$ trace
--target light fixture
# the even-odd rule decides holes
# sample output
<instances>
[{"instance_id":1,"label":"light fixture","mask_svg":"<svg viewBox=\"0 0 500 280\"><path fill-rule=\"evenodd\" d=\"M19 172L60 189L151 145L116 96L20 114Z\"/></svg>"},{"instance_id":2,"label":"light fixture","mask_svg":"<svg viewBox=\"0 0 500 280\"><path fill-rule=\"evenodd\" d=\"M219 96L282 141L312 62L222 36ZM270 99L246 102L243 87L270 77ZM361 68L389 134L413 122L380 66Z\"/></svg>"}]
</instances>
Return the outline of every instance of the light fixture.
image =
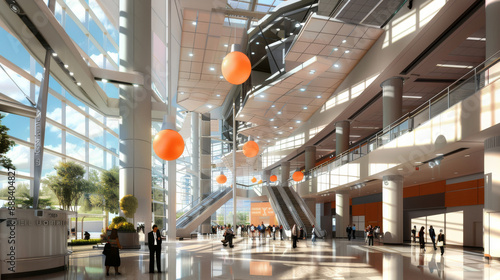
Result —
<instances>
[{"instance_id":1,"label":"light fixture","mask_svg":"<svg viewBox=\"0 0 500 280\"><path fill-rule=\"evenodd\" d=\"M438 64L435 66L439 67L452 68L465 69L469 69L473 68L473 66L467 65L448 64Z\"/></svg>"},{"instance_id":2,"label":"light fixture","mask_svg":"<svg viewBox=\"0 0 500 280\"><path fill-rule=\"evenodd\" d=\"M255 55L255 52L251 52L252 55Z\"/></svg>"},{"instance_id":3,"label":"light fixture","mask_svg":"<svg viewBox=\"0 0 500 280\"><path fill-rule=\"evenodd\" d=\"M284 133L280 131L277 133L280 134L280 135Z\"/></svg>"},{"instance_id":4,"label":"light fixture","mask_svg":"<svg viewBox=\"0 0 500 280\"><path fill-rule=\"evenodd\" d=\"M189 53L189 56L192 57L195 55L193 53Z\"/></svg>"},{"instance_id":5,"label":"light fixture","mask_svg":"<svg viewBox=\"0 0 500 280\"><path fill-rule=\"evenodd\" d=\"M71 76L74 76L74 73L73 72L69 72L70 77Z\"/></svg>"},{"instance_id":6,"label":"light fixture","mask_svg":"<svg viewBox=\"0 0 500 280\"><path fill-rule=\"evenodd\" d=\"M401 97L409 99L420 99L423 97L421 96L408 96L404 95Z\"/></svg>"},{"instance_id":7,"label":"light fixture","mask_svg":"<svg viewBox=\"0 0 500 280\"><path fill-rule=\"evenodd\" d=\"M345 53L350 53L350 50L346 50Z\"/></svg>"},{"instance_id":8,"label":"light fixture","mask_svg":"<svg viewBox=\"0 0 500 280\"><path fill-rule=\"evenodd\" d=\"M276 113L279 115L283 113L280 111Z\"/></svg>"},{"instance_id":9,"label":"light fixture","mask_svg":"<svg viewBox=\"0 0 500 280\"><path fill-rule=\"evenodd\" d=\"M342 40L342 43L346 43L347 42L344 38L344 40Z\"/></svg>"},{"instance_id":10,"label":"light fixture","mask_svg":"<svg viewBox=\"0 0 500 280\"><path fill-rule=\"evenodd\" d=\"M228 47L228 44L224 44L224 47Z\"/></svg>"},{"instance_id":11,"label":"light fixture","mask_svg":"<svg viewBox=\"0 0 500 280\"><path fill-rule=\"evenodd\" d=\"M300 23L296 23L295 26L297 28L299 28L301 26Z\"/></svg>"},{"instance_id":12,"label":"light fixture","mask_svg":"<svg viewBox=\"0 0 500 280\"><path fill-rule=\"evenodd\" d=\"M266 96L263 94L261 94L260 97L263 98Z\"/></svg>"},{"instance_id":13,"label":"light fixture","mask_svg":"<svg viewBox=\"0 0 500 280\"><path fill-rule=\"evenodd\" d=\"M319 95L315 97L319 98L317 99L320 99L322 97Z\"/></svg>"},{"instance_id":14,"label":"light fixture","mask_svg":"<svg viewBox=\"0 0 500 280\"><path fill-rule=\"evenodd\" d=\"M246 115L242 114L241 113L240 117L244 117Z\"/></svg>"},{"instance_id":15,"label":"light fixture","mask_svg":"<svg viewBox=\"0 0 500 280\"><path fill-rule=\"evenodd\" d=\"M338 51L338 48L336 47L332 49L334 50L332 51Z\"/></svg>"},{"instance_id":16,"label":"light fixture","mask_svg":"<svg viewBox=\"0 0 500 280\"><path fill-rule=\"evenodd\" d=\"M275 129L279 128L277 126L273 126L274 130Z\"/></svg>"},{"instance_id":17,"label":"light fixture","mask_svg":"<svg viewBox=\"0 0 500 280\"><path fill-rule=\"evenodd\" d=\"M222 79L224 78L223 75L220 75L219 78Z\"/></svg>"},{"instance_id":18,"label":"light fixture","mask_svg":"<svg viewBox=\"0 0 500 280\"><path fill-rule=\"evenodd\" d=\"M296 123L301 123L301 121L299 120L297 120Z\"/></svg>"},{"instance_id":19,"label":"light fixture","mask_svg":"<svg viewBox=\"0 0 500 280\"><path fill-rule=\"evenodd\" d=\"M81 83L79 82L75 83L78 85L76 86L81 86Z\"/></svg>"},{"instance_id":20,"label":"light fixture","mask_svg":"<svg viewBox=\"0 0 500 280\"><path fill-rule=\"evenodd\" d=\"M275 107L274 103L272 106L271 104L271 108L274 108Z\"/></svg>"},{"instance_id":21,"label":"light fixture","mask_svg":"<svg viewBox=\"0 0 500 280\"><path fill-rule=\"evenodd\" d=\"M290 33L290 36L293 36L294 34L295 33Z\"/></svg>"},{"instance_id":22,"label":"light fixture","mask_svg":"<svg viewBox=\"0 0 500 280\"><path fill-rule=\"evenodd\" d=\"M69 67L69 65L65 64L64 66L67 70Z\"/></svg>"},{"instance_id":23,"label":"light fixture","mask_svg":"<svg viewBox=\"0 0 500 280\"><path fill-rule=\"evenodd\" d=\"M259 45L260 43L261 42L256 42L256 45Z\"/></svg>"},{"instance_id":24,"label":"light fixture","mask_svg":"<svg viewBox=\"0 0 500 280\"><path fill-rule=\"evenodd\" d=\"M271 118L270 121L273 122L274 120L274 118Z\"/></svg>"},{"instance_id":25,"label":"light fixture","mask_svg":"<svg viewBox=\"0 0 500 280\"><path fill-rule=\"evenodd\" d=\"M300 91L303 92L307 89L304 88L301 88Z\"/></svg>"},{"instance_id":26,"label":"light fixture","mask_svg":"<svg viewBox=\"0 0 500 280\"><path fill-rule=\"evenodd\" d=\"M181 95L184 95L186 93L184 92L180 92Z\"/></svg>"},{"instance_id":27,"label":"light fixture","mask_svg":"<svg viewBox=\"0 0 500 280\"><path fill-rule=\"evenodd\" d=\"M57 57L58 56L56 52L54 52L53 51L52 56Z\"/></svg>"},{"instance_id":28,"label":"light fixture","mask_svg":"<svg viewBox=\"0 0 500 280\"><path fill-rule=\"evenodd\" d=\"M217 93L216 97L220 97L222 95L218 94Z\"/></svg>"},{"instance_id":29,"label":"light fixture","mask_svg":"<svg viewBox=\"0 0 500 280\"><path fill-rule=\"evenodd\" d=\"M137 84L133 84L133 87L139 87L139 85Z\"/></svg>"},{"instance_id":30,"label":"light fixture","mask_svg":"<svg viewBox=\"0 0 500 280\"><path fill-rule=\"evenodd\" d=\"M306 110L309 108L306 106L304 106L303 109Z\"/></svg>"},{"instance_id":31,"label":"light fixture","mask_svg":"<svg viewBox=\"0 0 500 280\"><path fill-rule=\"evenodd\" d=\"M276 137L273 139L277 140L279 138Z\"/></svg>"},{"instance_id":32,"label":"light fixture","mask_svg":"<svg viewBox=\"0 0 500 280\"><path fill-rule=\"evenodd\" d=\"M103 83L107 83L109 81L106 79L101 79L102 84ZM71 76L71 73L70 74Z\"/></svg>"},{"instance_id":33,"label":"light fixture","mask_svg":"<svg viewBox=\"0 0 500 280\"><path fill-rule=\"evenodd\" d=\"M213 106L209 104L207 104L208 109L209 108L212 108Z\"/></svg>"},{"instance_id":34,"label":"light fixture","mask_svg":"<svg viewBox=\"0 0 500 280\"><path fill-rule=\"evenodd\" d=\"M468 154L464 155L464 157L471 157L469 156L471 155Z\"/></svg>"},{"instance_id":35,"label":"light fixture","mask_svg":"<svg viewBox=\"0 0 500 280\"><path fill-rule=\"evenodd\" d=\"M280 31L280 28L276 28L276 31Z\"/></svg>"},{"instance_id":36,"label":"light fixture","mask_svg":"<svg viewBox=\"0 0 500 280\"><path fill-rule=\"evenodd\" d=\"M198 24L194 21L193 20L192 25L196 26Z\"/></svg>"},{"instance_id":37,"label":"light fixture","mask_svg":"<svg viewBox=\"0 0 500 280\"><path fill-rule=\"evenodd\" d=\"M310 70L309 73L310 75L311 73L311 75L316 73L316 70L312 69L314 70Z\"/></svg>"},{"instance_id":38,"label":"light fixture","mask_svg":"<svg viewBox=\"0 0 500 280\"><path fill-rule=\"evenodd\" d=\"M335 69L336 68L339 68L339 64L334 64Z\"/></svg>"},{"instance_id":39,"label":"light fixture","mask_svg":"<svg viewBox=\"0 0 500 280\"><path fill-rule=\"evenodd\" d=\"M289 129L293 129L292 125L291 127L290 125Z\"/></svg>"},{"instance_id":40,"label":"light fixture","mask_svg":"<svg viewBox=\"0 0 500 280\"><path fill-rule=\"evenodd\" d=\"M211 71L215 71L215 68L214 67L210 67L209 70Z\"/></svg>"},{"instance_id":41,"label":"light fixture","mask_svg":"<svg viewBox=\"0 0 500 280\"><path fill-rule=\"evenodd\" d=\"M437 153L436 156L442 156L444 154L440 153Z\"/></svg>"}]
</instances>

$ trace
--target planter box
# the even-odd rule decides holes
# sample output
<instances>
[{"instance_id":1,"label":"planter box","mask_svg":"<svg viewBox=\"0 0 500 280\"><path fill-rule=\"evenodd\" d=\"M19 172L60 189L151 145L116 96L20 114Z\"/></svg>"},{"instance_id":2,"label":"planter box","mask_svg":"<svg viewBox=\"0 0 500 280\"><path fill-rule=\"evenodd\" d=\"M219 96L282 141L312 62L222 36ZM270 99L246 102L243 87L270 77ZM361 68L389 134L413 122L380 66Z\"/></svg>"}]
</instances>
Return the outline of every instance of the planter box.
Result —
<instances>
[{"instance_id":1,"label":"planter box","mask_svg":"<svg viewBox=\"0 0 500 280\"><path fill-rule=\"evenodd\" d=\"M140 249L141 247L139 240L139 234L136 232L122 232L118 231L118 236L120 243L120 244L123 248L124 249ZM112 232L108 229L107 233L108 237L111 233Z\"/></svg>"}]
</instances>

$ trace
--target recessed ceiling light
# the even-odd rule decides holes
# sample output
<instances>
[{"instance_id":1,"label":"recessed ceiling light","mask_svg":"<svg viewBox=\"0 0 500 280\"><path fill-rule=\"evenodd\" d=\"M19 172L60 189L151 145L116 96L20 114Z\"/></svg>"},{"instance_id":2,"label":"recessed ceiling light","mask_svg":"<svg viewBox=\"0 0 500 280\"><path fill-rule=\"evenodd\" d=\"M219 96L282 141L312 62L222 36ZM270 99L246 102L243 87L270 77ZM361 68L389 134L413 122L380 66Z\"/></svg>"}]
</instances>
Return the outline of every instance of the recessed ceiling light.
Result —
<instances>
[{"instance_id":1,"label":"recessed ceiling light","mask_svg":"<svg viewBox=\"0 0 500 280\"><path fill-rule=\"evenodd\" d=\"M284 133L280 131L277 133L280 134L280 135Z\"/></svg>"},{"instance_id":2,"label":"recessed ceiling light","mask_svg":"<svg viewBox=\"0 0 500 280\"><path fill-rule=\"evenodd\" d=\"M54 53L53 51L52 56L57 57L57 53L55 51Z\"/></svg>"},{"instance_id":3,"label":"recessed ceiling light","mask_svg":"<svg viewBox=\"0 0 500 280\"><path fill-rule=\"evenodd\" d=\"M350 53L350 50L346 50L345 53Z\"/></svg>"},{"instance_id":4,"label":"recessed ceiling light","mask_svg":"<svg viewBox=\"0 0 500 280\"><path fill-rule=\"evenodd\" d=\"M289 129L293 129L293 127L289 127Z\"/></svg>"},{"instance_id":5,"label":"recessed ceiling light","mask_svg":"<svg viewBox=\"0 0 500 280\"><path fill-rule=\"evenodd\" d=\"M280 28L276 28L276 31L280 31L281 29Z\"/></svg>"},{"instance_id":6,"label":"recessed ceiling light","mask_svg":"<svg viewBox=\"0 0 500 280\"><path fill-rule=\"evenodd\" d=\"M216 97L220 97L222 95L218 94L217 93Z\"/></svg>"},{"instance_id":7,"label":"recessed ceiling light","mask_svg":"<svg viewBox=\"0 0 500 280\"><path fill-rule=\"evenodd\" d=\"M297 28L299 28L301 26L300 23L296 23L295 26Z\"/></svg>"},{"instance_id":8,"label":"recessed ceiling light","mask_svg":"<svg viewBox=\"0 0 500 280\"><path fill-rule=\"evenodd\" d=\"M64 66L67 70L69 66L66 64Z\"/></svg>"},{"instance_id":9,"label":"recessed ceiling light","mask_svg":"<svg viewBox=\"0 0 500 280\"><path fill-rule=\"evenodd\" d=\"M180 92L181 95L184 95L186 93L184 92Z\"/></svg>"},{"instance_id":10,"label":"recessed ceiling light","mask_svg":"<svg viewBox=\"0 0 500 280\"><path fill-rule=\"evenodd\" d=\"M415 162L415 164L421 164L423 162Z\"/></svg>"},{"instance_id":11,"label":"recessed ceiling light","mask_svg":"<svg viewBox=\"0 0 500 280\"><path fill-rule=\"evenodd\" d=\"M436 156L442 156L444 154L440 153L437 153Z\"/></svg>"},{"instance_id":12,"label":"recessed ceiling light","mask_svg":"<svg viewBox=\"0 0 500 280\"><path fill-rule=\"evenodd\" d=\"M313 69L314 70L310 70L309 73L310 75L311 73L311 75L316 73L317 72Z\"/></svg>"},{"instance_id":13,"label":"recessed ceiling light","mask_svg":"<svg viewBox=\"0 0 500 280\"><path fill-rule=\"evenodd\" d=\"M279 128L277 126L273 126L274 130L275 129Z\"/></svg>"},{"instance_id":14,"label":"recessed ceiling light","mask_svg":"<svg viewBox=\"0 0 500 280\"><path fill-rule=\"evenodd\" d=\"M464 155L464 157L471 157L469 156L471 155L468 154Z\"/></svg>"},{"instance_id":15,"label":"recessed ceiling light","mask_svg":"<svg viewBox=\"0 0 500 280\"><path fill-rule=\"evenodd\" d=\"M476 41L486 41L486 38L474 37L468 37L467 40Z\"/></svg>"},{"instance_id":16,"label":"recessed ceiling light","mask_svg":"<svg viewBox=\"0 0 500 280\"><path fill-rule=\"evenodd\" d=\"M192 57L195 55L193 53L189 53L189 56Z\"/></svg>"},{"instance_id":17,"label":"recessed ceiling light","mask_svg":"<svg viewBox=\"0 0 500 280\"><path fill-rule=\"evenodd\" d=\"M301 123L301 121L299 120L297 120L296 123Z\"/></svg>"},{"instance_id":18,"label":"recessed ceiling light","mask_svg":"<svg viewBox=\"0 0 500 280\"><path fill-rule=\"evenodd\" d=\"M241 113L240 117L244 117L246 115L242 114Z\"/></svg>"},{"instance_id":19,"label":"recessed ceiling light","mask_svg":"<svg viewBox=\"0 0 500 280\"><path fill-rule=\"evenodd\" d=\"M255 52L251 52L252 55L255 55Z\"/></svg>"},{"instance_id":20,"label":"recessed ceiling light","mask_svg":"<svg viewBox=\"0 0 500 280\"><path fill-rule=\"evenodd\" d=\"M303 109L306 110L309 108L306 106L304 106Z\"/></svg>"},{"instance_id":21,"label":"recessed ceiling light","mask_svg":"<svg viewBox=\"0 0 500 280\"><path fill-rule=\"evenodd\" d=\"M279 138L276 137L273 139L277 140Z\"/></svg>"},{"instance_id":22,"label":"recessed ceiling light","mask_svg":"<svg viewBox=\"0 0 500 280\"><path fill-rule=\"evenodd\" d=\"M107 83L109 81L106 79L101 79L102 84L103 83Z\"/></svg>"},{"instance_id":23,"label":"recessed ceiling light","mask_svg":"<svg viewBox=\"0 0 500 280\"><path fill-rule=\"evenodd\" d=\"M273 122L274 120L274 118L271 118L270 121Z\"/></svg>"},{"instance_id":24,"label":"recessed ceiling light","mask_svg":"<svg viewBox=\"0 0 500 280\"><path fill-rule=\"evenodd\" d=\"M274 103L272 106L271 104L271 108L274 108L275 107Z\"/></svg>"},{"instance_id":25,"label":"recessed ceiling light","mask_svg":"<svg viewBox=\"0 0 500 280\"><path fill-rule=\"evenodd\" d=\"M212 108L213 106L209 104L207 104L208 109L209 108Z\"/></svg>"},{"instance_id":26,"label":"recessed ceiling light","mask_svg":"<svg viewBox=\"0 0 500 280\"><path fill-rule=\"evenodd\" d=\"M258 45L261 43L259 42L254 43L257 45Z\"/></svg>"},{"instance_id":27,"label":"recessed ceiling light","mask_svg":"<svg viewBox=\"0 0 500 280\"><path fill-rule=\"evenodd\" d=\"M332 51L338 51L338 48L336 47L332 49L334 50Z\"/></svg>"},{"instance_id":28,"label":"recessed ceiling light","mask_svg":"<svg viewBox=\"0 0 500 280\"><path fill-rule=\"evenodd\" d=\"M399 168L396 170L401 171L403 170L403 168Z\"/></svg>"},{"instance_id":29,"label":"recessed ceiling light","mask_svg":"<svg viewBox=\"0 0 500 280\"><path fill-rule=\"evenodd\" d=\"M228 47L228 44L224 44L224 47Z\"/></svg>"},{"instance_id":30,"label":"recessed ceiling light","mask_svg":"<svg viewBox=\"0 0 500 280\"><path fill-rule=\"evenodd\" d=\"M261 94L260 97L263 98L266 96L263 94Z\"/></svg>"},{"instance_id":31,"label":"recessed ceiling light","mask_svg":"<svg viewBox=\"0 0 500 280\"><path fill-rule=\"evenodd\" d=\"M211 71L215 71L215 68L214 67L210 67L209 70Z\"/></svg>"},{"instance_id":32,"label":"recessed ceiling light","mask_svg":"<svg viewBox=\"0 0 500 280\"><path fill-rule=\"evenodd\" d=\"M334 64L335 69L336 68L339 68L339 64Z\"/></svg>"},{"instance_id":33,"label":"recessed ceiling light","mask_svg":"<svg viewBox=\"0 0 500 280\"><path fill-rule=\"evenodd\" d=\"M436 66L440 67L451 68L468 69L470 69L474 67L469 65L464 65L448 64L437 64Z\"/></svg>"},{"instance_id":34,"label":"recessed ceiling light","mask_svg":"<svg viewBox=\"0 0 500 280\"><path fill-rule=\"evenodd\" d=\"M279 115L283 113L280 111L276 113Z\"/></svg>"},{"instance_id":35,"label":"recessed ceiling light","mask_svg":"<svg viewBox=\"0 0 500 280\"><path fill-rule=\"evenodd\" d=\"M304 88L301 88L300 91L303 92L307 89Z\"/></svg>"},{"instance_id":36,"label":"recessed ceiling light","mask_svg":"<svg viewBox=\"0 0 500 280\"><path fill-rule=\"evenodd\" d=\"M224 78L223 75L220 75L219 78L222 79Z\"/></svg>"},{"instance_id":37,"label":"recessed ceiling light","mask_svg":"<svg viewBox=\"0 0 500 280\"><path fill-rule=\"evenodd\" d=\"M133 87L139 87L139 85L137 84L133 84Z\"/></svg>"},{"instance_id":38,"label":"recessed ceiling light","mask_svg":"<svg viewBox=\"0 0 500 280\"><path fill-rule=\"evenodd\" d=\"M315 97L319 99L322 97L319 95L317 96Z\"/></svg>"},{"instance_id":39,"label":"recessed ceiling light","mask_svg":"<svg viewBox=\"0 0 500 280\"><path fill-rule=\"evenodd\" d=\"M344 40L342 40L342 43L346 43L347 42L344 38Z\"/></svg>"},{"instance_id":40,"label":"recessed ceiling light","mask_svg":"<svg viewBox=\"0 0 500 280\"><path fill-rule=\"evenodd\" d=\"M76 85L81 86L81 83L79 82L76 83L78 84Z\"/></svg>"},{"instance_id":41,"label":"recessed ceiling light","mask_svg":"<svg viewBox=\"0 0 500 280\"><path fill-rule=\"evenodd\" d=\"M257 138L260 138L260 136L257 136Z\"/></svg>"},{"instance_id":42,"label":"recessed ceiling light","mask_svg":"<svg viewBox=\"0 0 500 280\"><path fill-rule=\"evenodd\" d=\"M69 75L72 76L75 74L73 72L69 72Z\"/></svg>"},{"instance_id":43,"label":"recessed ceiling light","mask_svg":"<svg viewBox=\"0 0 500 280\"><path fill-rule=\"evenodd\" d=\"M192 25L196 26L198 24L194 21L193 20Z\"/></svg>"},{"instance_id":44,"label":"recessed ceiling light","mask_svg":"<svg viewBox=\"0 0 500 280\"><path fill-rule=\"evenodd\" d=\"M290 33L290 36L293 36L294 34L295 33Z\"/></svg>"}]
</instances>

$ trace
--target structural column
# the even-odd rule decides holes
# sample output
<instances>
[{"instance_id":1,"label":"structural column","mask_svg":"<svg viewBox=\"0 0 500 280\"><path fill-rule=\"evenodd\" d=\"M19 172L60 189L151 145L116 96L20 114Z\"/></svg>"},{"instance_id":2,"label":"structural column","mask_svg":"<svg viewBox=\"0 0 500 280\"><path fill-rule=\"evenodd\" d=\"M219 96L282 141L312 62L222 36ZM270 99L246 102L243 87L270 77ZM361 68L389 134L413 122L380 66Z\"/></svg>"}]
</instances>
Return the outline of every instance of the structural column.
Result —
<instances>
[{"instance_id":1,"label":"structural column","mask_svg":"<svg viewBox=\"0 0 500 280\"><path fill-rule=\"evenodd\" d=\"M135 87L127 85L120 85L119 111L121 116L120 129L120 189L119 193L120 198L128 194L132 194L138 199L139 205L134 217L134 227L136 222L144 223L146 230L151 228L152 215L151 206L151 192L152 188L151 173L151 88L150 84L151 70L151 21L143 20L151 17L151 1L132 1L120 0L119 34L120 52L120 71L129 72L135 71L143 74L146 80L143 86Z\"/></svg>"},{"instance_id":2,"label":"structural column","mask_svg":"<svg viewBox=\"0 0 500 280\"><path fill-rule=\"evenodd\" d=\"M200 152L199 154L200 148L200 114L196 112L191 112L191 129L192 151L193 151L192 156L192 170L194 174L192 180L192 187L193 201L195 201L199 198L200 192Z\"/></svg>"},{"instance_id":3,"label":"structural column","mask_svg":"<svg viewBox=\"0 0 500 280\"><path fill-rule=\"evenodd\" d=\"M312 176L308 172L313 168L314 168L316 161L316 147L314 146L307 146L305 149L305 174L308 174L304 183L298 185L297 189L298 195L303 196L311 193L315 193L317 189L317 178Z\"/></svg>"},{"instance_id":4,"label":"structural column","mask_svg":"<svg viewBox=\"0 0 500 280\"><path fill-rule=\"evenodd\" d=\"M500 243L500 233L498 229L500 222L500 169L497 167L500 160L500 136L496 136L491 138L486 139L484 143L484 172L485 176L484 187L484 196L485 194L483 213L483 240L484 254L489 255L496 258L500 257L500 246L497 245Z\"/></svg>"},{"instance_id":5,"label":"structural column","mask_svg":"<svg viewBox=\"0 0 500 280\"><path fill-rule=\"evenodd\" d=\"M403 78L399 77L393 77L381 83L381 85L383 92L383 128L384 128L391 124L402 116L402 105L403 83Z\"/></svg>"},{"instance_id":6,"label":"structural column","mask_svg":"<svg viewBox=\"0 0 500 280\"><path fill-rule=\"evenodd\" d=\"M200 157L200 182L199 195L201 199L206 198L211 192L211 154L210 121L210 113L206 113L201 115L201 124ZM200 226L200 233L210 233L211 221L211 217L208 217Z\"/></svg>"},{"instance_id":7,"label":"structural column","mask_svg":"<svg viewBox=\"0 0 500 280\"><path fill-rule=\"evenodd\" d=\"M290 176L290 163L291 162L285 161L281 163L281 177L280 182L282 187L288 186L288 180Z\"/></svg>"},{"instance_id":8,"label":"structural column","mask_svg":"<svg viewBox=\"0 0 500 280\"><path fill-rule=\"evenodd\" d=\"M307 146L305 149L305 171L306 173L310 171L315 165L316 159L316 147L314 146Z\"/></svg>"},{"instance_id":9,"label":"structural column","mask_svg":"<svg viewBox=\"0 0 500 280\"><path fill-rule=\"evenodd\" d=\"M337 191L336 194L335 204L336 208L336 237L347 237L346 229L350 222L350 213L349 192L347 189L342 191Z\"/></svg>"},{"instance_id":10,"label":"structural column","mask_svg":"<svg viewBox=\"0 0 500 280\"><path fill-rule=\"evenodd\" d=\"M486 0L485 3L486 25L486 58L490 58L493 55L500 50L500 34L498 31L498 27L500 24L500 17L498 16L500 13L500 0ZM488 70L488 76L487 81L495 81L500 74L500 66L496 65ZM497 55L496 57L492 57L491 61L500 56Z\"/></svg>"},{"instance_id":11,"label":"structural column","mask_svg":"<svg viewBox=\"0 0 500 280\"><path fill-rule=\"evenodd\" d=\"M383 201L383 221L382 228L384 235L384 243L389 244L403 244L403 176L399 175L389 175L383 177L382 189Z\"/></svg>"},{"instance_id":12,"label":"structural column","mask_svg":"<svg viewBox=\"0 0 500 280\"><path fill-rule=\"evenodd\" d=\"M346 120L344 121L340 121L335 123L336 129L335 128L336 138L336 156L340 155L341 154L349 149L349 142L350 126L350 122Z\"/></svg>"}]
</instances>

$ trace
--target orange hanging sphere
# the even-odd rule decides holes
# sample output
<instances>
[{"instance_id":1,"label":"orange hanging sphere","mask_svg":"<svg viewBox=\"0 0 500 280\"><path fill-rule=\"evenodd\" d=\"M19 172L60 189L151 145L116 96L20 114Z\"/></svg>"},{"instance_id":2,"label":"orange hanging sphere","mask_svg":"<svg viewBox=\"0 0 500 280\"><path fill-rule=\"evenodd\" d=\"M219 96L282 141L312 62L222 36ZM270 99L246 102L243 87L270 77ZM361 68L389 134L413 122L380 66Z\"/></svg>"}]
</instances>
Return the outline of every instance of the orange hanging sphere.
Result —
<instances>
[{"instance_id":1,"label":"orange hanging sphere","mask_svg":"<svg viewBox=\"0 0 500 280\"><path fill-rule=\"evenodd\" d=\"M297 171L293 173L292 177L295 182L299 182L300 181L304 178L304 174L300 171Z\"/></svg>"},{"instance_id":2,"label":"orange hanging sphere","mask_svg":"<svg viewBox=\"0 0 500 280\"><path fill-rule=\"evenodd\" d=\"M243 145L243 154L247 157L251 158L256 156L258 154L259 150L259 145L254 141L250 140Z\"/></svg>"},{"instance_id":3,"label":"orange hanging sphere","mask_svg":"<svg viewBox=\"0 0 500 280\"><path fill-rule=\"evenodd\" d=\"M258 184L262 184L263 182L264 181L260 180L259 179Z\"/></svg>"},{"instance_id":4,"label":"orange hanging sphere","mask_svg":"<svg viewBox=\"0 0 500 280\"><path fill-rule=\"evenodd\" d=\"M277 177L276 175L272 175L270 178L271 183L272 182L276 182L278 178Z\"/></svg>"},{"instance_id":5,"label":"orange hanging sphere","mask_svg":"<svg viewBox=\"0 0 500 280\"><path fill-rule=\"evenodd\" d=\"M226 183L227 179L227 177L223 174L221 174L217 176L216 179L217 183L222 184Z\"/></svg>"},{"instance_id":6,"label":"orange hanging sphere","mask_svg":"<svg viewBox=\"0 0 500 280\"><path fill-rule=\"evenodd\" d=\"M176 131L170 129L161 130L154 138L153 143L153 148L157 156L164 160L170 161L179 158L182 154L184 150L184 141L181 135Z\"/></svg>"},{"instance_id":7,"label":"orange hanging sphere","mask_svg":"<svg viewBox=\"0 0 500 280\"><path fill-rule=\"evenodd\" d=\"M257 180L254 176L251 180L252 183L256 183L257 181Z\"/></svg>"},{"instance_id":8,"label":"orange hanging sphere","mask_svg":"<svg viewBox=\"0 0 500 280\"><path fill-rule=\"evenodd\" d=\"M223 60L221 67L222 73L224 77L228 82L232 84L237 85L244 83L249 77L251 73L251 63L248 57L243 53L238 51L234 51L226 55Z\"/></svg>"}]
</instances>

